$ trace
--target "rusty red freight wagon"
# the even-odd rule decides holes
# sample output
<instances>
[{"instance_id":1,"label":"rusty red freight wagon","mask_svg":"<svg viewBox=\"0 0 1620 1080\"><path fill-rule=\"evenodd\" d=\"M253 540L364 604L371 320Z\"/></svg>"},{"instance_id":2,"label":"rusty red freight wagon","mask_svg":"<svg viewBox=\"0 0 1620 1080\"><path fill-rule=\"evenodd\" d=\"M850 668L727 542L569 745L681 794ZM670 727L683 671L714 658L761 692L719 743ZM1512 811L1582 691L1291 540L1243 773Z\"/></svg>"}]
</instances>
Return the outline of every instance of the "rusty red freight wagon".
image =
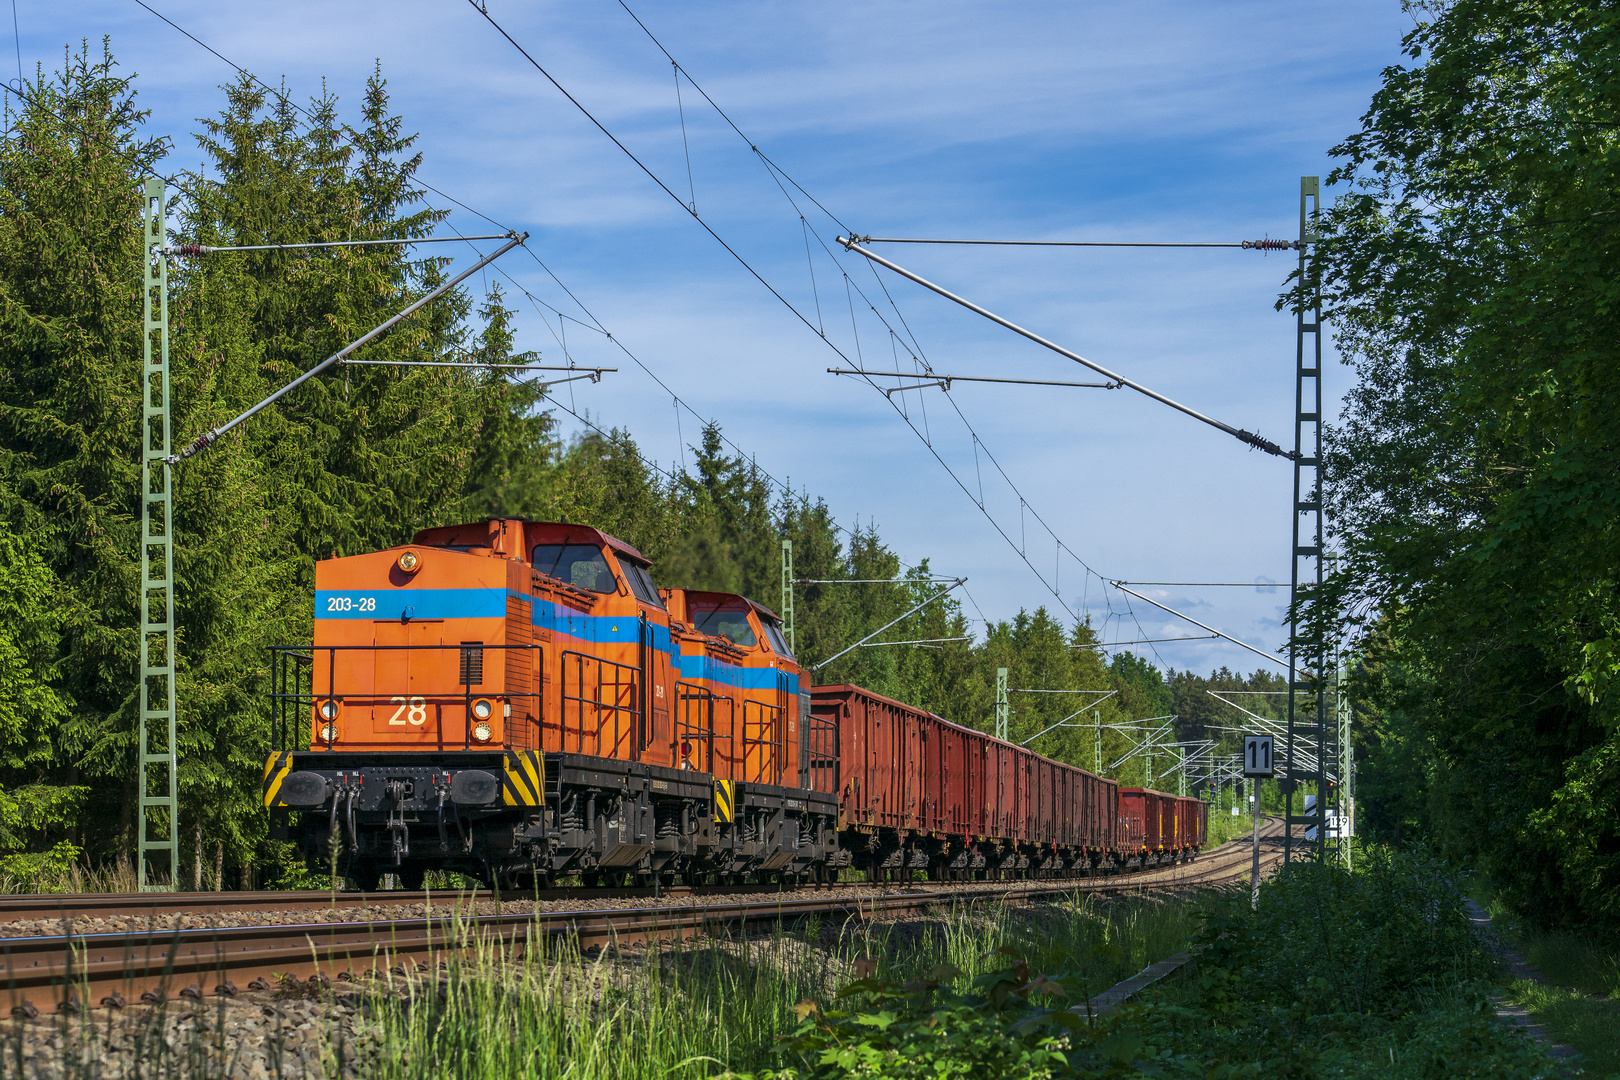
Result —
<instances>
[{"instance_id":1,"label":"rusty red freight wagon","mask_svg":"<svg viewBox=\"0 0 1620 1080\"><path fill-rule=\"evenodd\" d=\"M1120 788L1121 853L1126 862L1139 860L1143 865L1176 861L1191 857L1203 846L1207 827L1207 806L1199 799L1175 795L1141 787Z\"/></svg>"},{"instance_id":2,"label":"rusty red freight wagon","mask_svg":"<svg viewBox=\"0 0 1620 1080\"><path fill-rule=\"evenodd\" d=\"M1068 873L1095 868L1112 859L1116 846L1114 820L1118 814L1118 788L1114 782L856 686L845 684L811 688L812 735L833 748L830 757L837 762L835 792L839 799L840 849L847 859L878 880L920 869L935 877L950 879L981 873L1039 872Z\"/></svg>"}]
</instances>

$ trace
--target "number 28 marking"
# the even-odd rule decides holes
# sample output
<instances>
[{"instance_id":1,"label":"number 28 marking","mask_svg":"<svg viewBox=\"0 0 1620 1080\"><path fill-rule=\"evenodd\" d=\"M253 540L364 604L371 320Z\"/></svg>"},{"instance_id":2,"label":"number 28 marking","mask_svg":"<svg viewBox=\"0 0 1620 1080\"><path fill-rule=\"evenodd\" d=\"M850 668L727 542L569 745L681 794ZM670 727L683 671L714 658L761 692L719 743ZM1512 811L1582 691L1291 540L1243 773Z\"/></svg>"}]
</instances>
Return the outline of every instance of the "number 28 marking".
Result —
<instances>
[{"instance_id":1,"label":"number 28 marking","mask_svg":"<svg viewBox=\"0 0 1620 1080\"><path fill-rule=\"evenodd\" d=\"M389 703L399 703L399 707L390 718L388 722L390 726L404 726L408 723L414 726L424 725L427 717L426 713L425 698L421 696L412 696L408 700L402 696L392 696Z\"/></svg>"}]
</instances>

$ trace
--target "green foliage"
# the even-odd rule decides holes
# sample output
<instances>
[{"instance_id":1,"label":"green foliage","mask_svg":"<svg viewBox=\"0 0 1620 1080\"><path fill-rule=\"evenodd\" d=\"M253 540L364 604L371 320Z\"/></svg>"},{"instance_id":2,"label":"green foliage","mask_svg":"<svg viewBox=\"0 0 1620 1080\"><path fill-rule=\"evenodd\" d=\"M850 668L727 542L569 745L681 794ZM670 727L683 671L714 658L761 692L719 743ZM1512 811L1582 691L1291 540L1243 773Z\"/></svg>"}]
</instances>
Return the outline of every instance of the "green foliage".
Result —
<instances>
[{"instance_id":1,"label":"green foliage","mask_svg":"<svg viewBox=\"0 0 1620 1080\"><path fill-rule=\"evenodd\" d=\"M1048 1077L1071 1074L1080 1057L1096 1057L1073 1048L1074 1037L1088 1027L1085 1017L1067 1010L1069 992L1059 979L1033 973L1011 949L1014 964L978 977L966 993L950 988L963 974L951 965L940 965L924 978L904 983L869 976L855 980L837 994L842 1006L822 1012L812 1001L799 1005L799 1027L784 1039L784 1051L804 1062L804 1068L764 1074L782 1080L792 1077L837 1080L848 1077Z\"/></svg>"},{"instance_id":2,"label":"green foliage","mask_svg":"<svg viewBox=\"0 0 1620 1080\"><path fill-rule=\"evenodd\" d=\"M1365 819L1387 837L1423 833L1450 855L1487 871L1517 910L1551 921L1620 923L1620 823L1611 773L1620 705L1614 690L1620 623L1614 568L1620 564L1620 383L1615 374L1620 138L1612 108L1620 85L1620 22L1612 8L1567 2L1461 1L1413 7L1419 21L1404 41L1407 62L1388 68L1359 130L1334 150L1346 192L1323 214L1313 276L1284 301L1295 305L1319 281L1341 350L1359 376L1327 455L1332 520L1347 555L1327 598L1363 623L1363 662L1353 685L1357 708L1377 729L1364 750L1380 807Z\"/></svg>"},{"instance_id":3,"label":"green foliage","mask_svg":"<svg viewBox=\"0 0 1620 1080\"><path fill-rule=\"evenodd\" d=\"M1247 895L1231 895L1210 915L1200 936L1200 978L1208 981L1212 1000L1220 999L1221 971L1234 975L1235 1000L1296 1001L1301 1009L1313 1012L1401 1013L1440 987L1488 977L1494 972L1464 911L1464 898L1438 861L1417 853L1393 854L1387 849L1370 849L1353 875L1327 864L1298 864L1263 884L1259 909L1250 911Z\"/></svg>"},{"instance_id":4,"label":"green foliage","mask_svg":"<svg viewBox=\"0 0 1620 1080\"><path fill-rule=\"evenodd\" d=\"M1481 947L1463 910L1464 898L1441 861L1426 855L1370 851L1355 874L1333 867L1297 864L1262 885L1258 909L1251 910L1247 891L1227 897L1213 910L1195 940L1196 964L1116 1021L1115 1033L1139 1040L1147 1060L1199 1065L1178 1075L1216 1076L1358 1077L1552 1077L1558 1070L1546 1053L1496 1021L1487 993L1497 966Z\"/></svg>"},{"instance_id":5,"label":"green foliage","mask_svg":"<svg viewBox=\"0 0 1620 1080\"><path fill-rule=\"evenodd\" d=\"M1332 867L1298 864L1263 884L1258 909L1251 909L1247 890L1225 896L1208 909L1194 938L1195 962L1116 1015L1095 1024L1073 1005L1096 989L1072 973L1040 975L1012 947L994 950L1001 963L960 988L962 972L944 963L916 978L878 978L872 964L826 1008L802 1001L798 1027L781 1042L785 1068L759 1074L761 1080L840 1080L857 1076L1244 1077L1504 1077L1520 1080L1557 1075L1547 1054L1497 1022L1485 994L1496 971L1463 911L1463 896L1436 858L1374 849L1354 875Z\"/></svg>"},{"instance_id":6,"label":"green foliage","mask_svg":"<svg viewBox=\"0 0 1620 1080\"><path fill-rule=\"evenodd\" d=\"M1100 1077L1162 1075L1161 1065L1141 1057L1149 1048L1129 1033L1117 1034L1088 1014L1085 1002L1099 991L1182 948L1195 927L1204 898L1099 901L1087 894L1056 903L1015 911L997 903L955 906L937 937L918 937L898 928L873 928L850 967L855 978L833 995L802 999L793 1009L795 1023L755 1056L774 1058L774 1067L755 1074L728 1074L738 1080L839 1080L862 1076L939 1077L1007 1076Z\"/></svg>"},{"instance_id":7,"label":"green foliage","mask_svg":"<svg viewBox=\"0 0 1620 1080\"><path fill-rule=\"evenodd\" d=\"M0 520L0 756L0 765L13 771L49 764L52 750L50 732L68 717L72 699L56 685L60 675L60 626L74 605L37 549L11 533L8 523Z\"/></svg>"}]
</instances>

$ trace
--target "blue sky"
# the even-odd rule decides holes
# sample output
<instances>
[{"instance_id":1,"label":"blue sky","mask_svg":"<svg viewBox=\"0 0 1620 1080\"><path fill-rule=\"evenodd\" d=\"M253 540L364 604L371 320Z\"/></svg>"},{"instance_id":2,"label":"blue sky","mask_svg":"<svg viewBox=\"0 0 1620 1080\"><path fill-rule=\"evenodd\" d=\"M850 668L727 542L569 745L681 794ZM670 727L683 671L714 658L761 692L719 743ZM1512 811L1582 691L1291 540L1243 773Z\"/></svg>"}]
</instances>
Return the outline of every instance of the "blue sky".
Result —
<instances>
[{"instance_id":1,"label":"blue sky","mask_svg":"<svg viewBox=\"0 0 1620 1080\"><path fill-rule=\"evenodd\" d=\"M671 64L618 3L488 3L490 14L817 328L779 302L462 0L286 0L278 5L152 0L152 6L238 64L304 98L330 86L351 118L376 60L424 156L423 180L532 238L529 246L569 291L521 253L501 265L519 285L575 323L520 298L520 343L558 361L616 366L601 384L558 388L559 399L604 426L628 427L651 458L676 466L708 417L774 477L827 499L842 525L874 521L902 559L968 578L968 616L1005 619L1024 607L1093 614L1107 642L1202 633L1108 588L1100 577L1179 582L1288 581L1290 467L1129 391L964 384L885 397L862 382L825 373L848 357L877 370L917 364L891 329L940 373L1091 382L1092 374L886 272L835 246L840 221L859 234L1033 239L1236 240L1296 235L1299 176L1329 171L1328 148L1354 129L1411 20L1396 3L887 4L631 3L633 10L748 138L742 138L683 80L678 94ZM1252 252L884 247L880 253L1092 359L1228 423L1291 443L1294 321L1272 307L1293 258ZM175 137L174 166L199 165L194 119L218 112L230 69L131 0L16 1L23 67L58 66L65 45L104 36L137 83L153 131ZM1265 650L1280 646L1286 589L1155 587L1144 592ZM1220 641L1139 647L1154 662L1203 671L1224 664L1250 671L1264 662ZM797 210L750 147L751 141L833 216L790 187ZM682 413L662 386L590 324L592 316L694 411ZM460 209L449 224L465 234L493 230ZM1350 373L1334 365L1326 386L1336 397Z\"/></svg>"}]
</instances>

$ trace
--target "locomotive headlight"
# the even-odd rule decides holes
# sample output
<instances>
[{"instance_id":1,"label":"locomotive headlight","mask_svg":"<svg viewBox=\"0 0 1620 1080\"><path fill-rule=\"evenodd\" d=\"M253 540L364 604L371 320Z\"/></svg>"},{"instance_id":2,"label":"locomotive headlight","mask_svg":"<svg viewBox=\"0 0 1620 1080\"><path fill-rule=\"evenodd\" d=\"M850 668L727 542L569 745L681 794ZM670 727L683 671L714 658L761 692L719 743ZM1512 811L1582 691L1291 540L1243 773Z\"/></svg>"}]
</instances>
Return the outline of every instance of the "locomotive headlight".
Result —
<instances>
[{"instance_id":1,"label":"locomotive headlight","mask_svg":"<svg viewBox=\"0 0 1620 1080\"><path fill-rule=\"evenodd\" d=\"M407 574L413 574L420 568L420 557L414 550L407 550L400 555L397 561L398 569Z\"/></svg>"},{"instance_id":2,"label":"locomotive headlight","mask_svg":"<svg viewBox=\"0 0 1620 1080\"><path fill-rule=\"evenodd\" d=\"M474 716L479 720L486 720L491 717L493 710L492 703L486 699L478 699L473 704L472 708Z\"/></svg>"},{"instance_id":3,"label":"locomotive headlight","mask_svg":"<svg viewBox=\"0 0 1620 1080\"><path fill-rule=\"evenodd\" d=\"M492 729L489 723L482 721L474 725L473 732L475 740L482 742L488 742L492 734Z\"/></svg>"},{"instance_id":4,"label":"locomotive headlight","mask_svg":"<svg viewBox=\"0 0 1620 1080\"><path fill-rule=\"evenodd\" d=\"M321 702L319 706L319 714L321 718L328 721L332 721L337 718L339 711L339 705L334 699L328 699Z\"/></svg>"},{"instance_id":5,"label":"locomotive headlight","mask_svg":"<svg viewBox=\"0 0 1620 1080\"><path fill-rule=\"evenodd\" d=\"M323 724L319 731L320 739L324 742L330 743L335 741L338 734L338 730L335 724Z\"/></svg>"}]
</instances>

